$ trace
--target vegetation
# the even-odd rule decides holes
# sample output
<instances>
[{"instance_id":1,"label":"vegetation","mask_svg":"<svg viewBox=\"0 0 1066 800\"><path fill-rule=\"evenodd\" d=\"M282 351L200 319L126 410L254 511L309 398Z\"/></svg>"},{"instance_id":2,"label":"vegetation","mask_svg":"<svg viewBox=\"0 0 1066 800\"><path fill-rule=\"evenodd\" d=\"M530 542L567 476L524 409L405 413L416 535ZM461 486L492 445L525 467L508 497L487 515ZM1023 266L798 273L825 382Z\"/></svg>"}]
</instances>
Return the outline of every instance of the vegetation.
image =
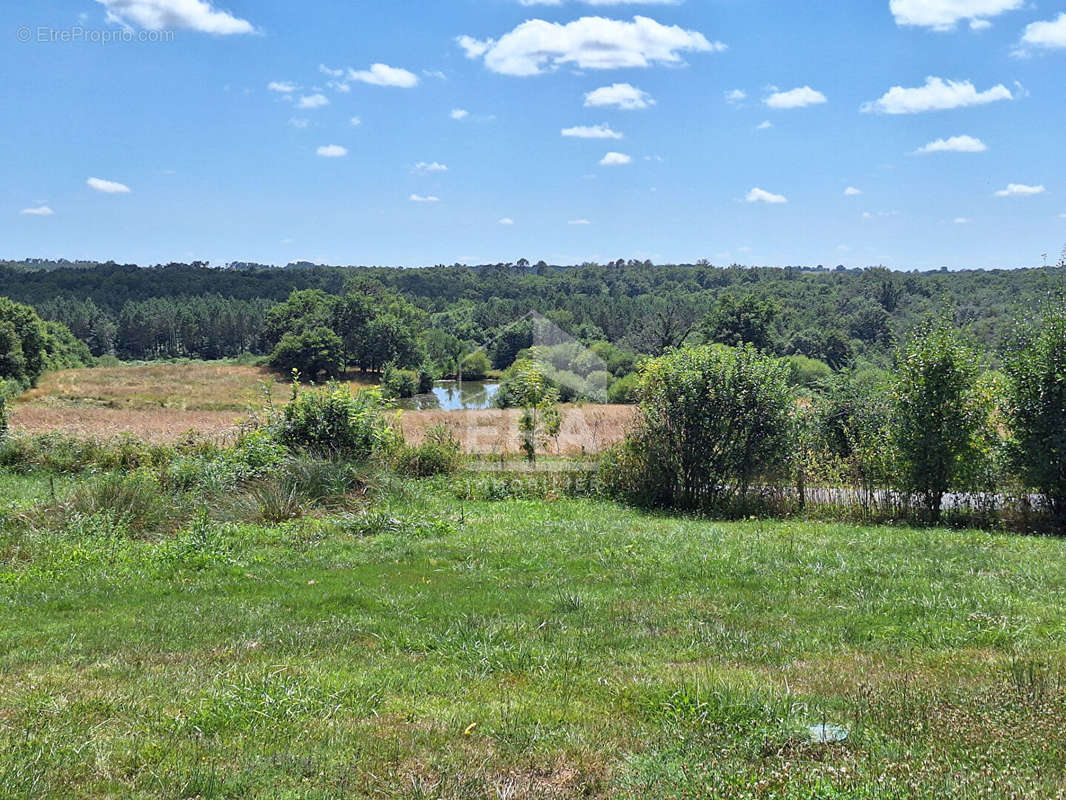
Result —
<instances>
[{"instance_id":1,"label":"vegetation","mask_svg":"<svg viewBox=\"0 0 1066 800\"><path fill-rule=\"evenodd\" d=\"M74 338L69 330L59 323L43 321L31 307L0 297L0 396L12 393L12 387L25 388L34 385L45 369L59 369L86 365L91 359L87 347Z\"/></svg>"},{"instance_id":2,"label":"vegetation","mask_svg":"<svg viewBox=\"0 0 1066 800\"><path fill-rule=\"evenodd\" d=\"M322 389L301 391L294 383L292 400L279 412L272 413L269 425L273 433L282 444L321 458L333 458L356 462L366 462L393 446L395 437L382 415L383 407L379 393L373 390L366 390L353 394L349 388L335 383L331 383Z\"/></svg>"}]
</instances>

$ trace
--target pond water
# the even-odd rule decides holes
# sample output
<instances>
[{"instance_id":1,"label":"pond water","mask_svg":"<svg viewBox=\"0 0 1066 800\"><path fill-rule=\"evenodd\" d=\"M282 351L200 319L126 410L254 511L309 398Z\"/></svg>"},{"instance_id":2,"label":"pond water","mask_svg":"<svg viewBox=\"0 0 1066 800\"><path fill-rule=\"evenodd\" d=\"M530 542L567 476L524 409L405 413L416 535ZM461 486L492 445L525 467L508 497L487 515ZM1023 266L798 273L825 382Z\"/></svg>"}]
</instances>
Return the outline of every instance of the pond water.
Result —
<instances>
[{"instance_id":1,"label":"pond water","mask_svg":"<svg viewBox=\"0 0 1066 800\"><path fill-rule=\"evenodd\" d=\"M450 411L494 408L494 399L499 390L499 383L492 381L465 381L443 380L437 382L432 392L401 400L397 403L400 408L408 410L437 410Z\"/></svg>"}]
</instances>

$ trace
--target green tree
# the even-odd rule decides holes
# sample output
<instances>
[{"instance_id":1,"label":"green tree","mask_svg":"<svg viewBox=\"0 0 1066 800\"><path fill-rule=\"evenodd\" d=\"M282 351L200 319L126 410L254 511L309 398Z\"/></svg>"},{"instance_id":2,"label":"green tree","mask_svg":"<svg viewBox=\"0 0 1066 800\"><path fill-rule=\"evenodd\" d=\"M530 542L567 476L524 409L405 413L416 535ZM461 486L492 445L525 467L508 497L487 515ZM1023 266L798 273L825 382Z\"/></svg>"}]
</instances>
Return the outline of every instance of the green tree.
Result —
<instances>
[{"instance_id":1,"label":"green tree","mask_svg":"<svg viewBox=\"0 0 1066 800\"><path fill-rule=\"evenodd\" d=\"M286 372L295 370L303 380L314 382L324 372L327 378L339 377L344 367L344 347L340 337L329 328L321 327L298 333L286 333L276 347L271 357L271 367Z\"/></svg>"},{"instance_id":2,"label":"green tree","mask_svg":"<svg viewBox=\"0 0 1066 800\"><path fill-rule=\"evenodd\" d=\"M487 375L492 366L491 362L483 350L478 350L462 358L460 363L462 378L472 380L481 380Z\"/></svg>"},{"instance_id":3,"label":"green tree","mask_svg":"<svg viewBox=\"0 0 1066 800\"><path fill-rule=\"evenodd\" d=\"M1040 492L1046 499L1059 525L1066 527L1066 306L1059 305L1048 312L1040 324L1029 331L1025 342L1011 354L1006 363L1008 379L1008 423L1013 439L1013 460L1026 486Z\"/></svg>"},{"instance_id":4,"label":"green tree","mask_svg":"<svg viewBox=\"0 0 1066 800\"><path fill-rule=\"evenodd\" d=\"M892 435L899 464L899 475L903 490L920 498L931 522L936 523L940 518L943 497L960 475L963 461L970 455L977 423L970 401L979 365L978 354L948 323L941 322L924 326L914 333L897 355L897 365L893 391Z\"/></svg>"},{"instance_id":5,"label":"green tree","mask_svg":"<svg viewBox=\"0 0 1066 800\"><path fill-rule=\"evenodd\" d=\"M636 501L656 506L717 509L744 495L755 479L772 480L789 458L795 399L788 385L789 369L782 361L765 356L749 345L735 350L712 346L686 347L641 365L640 400L637 428L617 454L617 468L606 477L616 488Z\"/></svg>"},{"instance_id":6,"label":"green tree","mask_svg":"<svg viewBox=\"0 0 1066 800\"><path fill-rule=\"evenodd\" d=\"M780 309L774 300L749 293L739 298L729 295L722 298L712 312L705 317L699 329L705 342L722 344L733 347L749 344L761 351L768 351L772 349L772 326Z\"/></svg>"},{"instance_id":7,"label":"green tree","mask_svg":"<svg viewBox=\"0 0 1066 800\"><path fill-rule=\"evenodd\" d=\"M528 359L520 359L513 364L508 377L508 391L512 404L522 408L519 420L520 446L531 466L535 466L538 451L547 446L548 441L558 435L561 427L561 416L558 406L559 394L537 363Z\"/></svg>"}]
</instances>

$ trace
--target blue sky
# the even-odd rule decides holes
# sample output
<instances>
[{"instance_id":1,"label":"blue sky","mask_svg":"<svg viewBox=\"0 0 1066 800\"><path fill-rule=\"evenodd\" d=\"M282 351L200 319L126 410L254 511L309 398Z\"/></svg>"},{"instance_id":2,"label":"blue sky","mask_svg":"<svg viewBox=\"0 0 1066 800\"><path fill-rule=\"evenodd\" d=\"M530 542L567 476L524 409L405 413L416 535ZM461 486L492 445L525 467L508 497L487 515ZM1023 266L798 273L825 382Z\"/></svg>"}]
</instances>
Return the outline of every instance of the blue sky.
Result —
<instances>
[{"instance_id":1,"label":"blue sky","mask_svg":"<svg viewBox=\"0 0 1066 800\"><path fill-rule=\"evenodd\" d=\"M884 264L901 269L1020 266L1055 260L1066 239L1066 3L1017 0L867 0L814 4L790 0L686 0L679 2L468 0L334 0L298 3L269 0L37 0L9 9L0 60L7 82L3 97L4 157L0 162L0 257L85 258L150 263L190 259L409 265L530 259L561 263L623 258L762 264Z\"/></svg>"}]
</instances>

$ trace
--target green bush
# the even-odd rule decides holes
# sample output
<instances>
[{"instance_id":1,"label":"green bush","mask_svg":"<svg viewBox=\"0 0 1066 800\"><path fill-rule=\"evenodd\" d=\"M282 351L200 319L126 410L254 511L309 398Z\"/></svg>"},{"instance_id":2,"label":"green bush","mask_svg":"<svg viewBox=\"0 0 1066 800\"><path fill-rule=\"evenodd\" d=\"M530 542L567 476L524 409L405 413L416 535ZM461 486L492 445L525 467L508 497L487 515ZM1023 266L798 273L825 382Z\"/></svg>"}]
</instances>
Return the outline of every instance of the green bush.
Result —
<instances>
[{"instance_id":1,"label":"green bush","mask_svg":"<svg viewBox=\"0 0 1066 800\"><path fill-rule=\"evenodd\" d=\"M801 355L794 355L783 358L789 369L789 384L794 387L801 387L808 390L817 389L833 377L833 371L829 365L822 361Z\"/></svg>"},{"instance_id":2,"label":"green bush","mask_svg":"<svg viewBox=\"0 0 1066 800\"><path fill-rule=\"evenodd\" d=\"M170 463L175 457L175 448L164 445L149 445L126 435L108 440L76 437L54 432L34 435L10 435L0 442L0 466L20 472L39 470L61 473L78 473L90 470L110 471L119 469L128 470L144 467L159 467ZM191 443L180 446L189 451L212 446L204 443Z\"/></svg>"},{"instance_id":3,"label":"green bush","mask_svg":"<svg viewBox=\"0 0 1066 800\"><path fill-rule=\"evenodd\" d=\"M631 373L615 380L610 386L608 390L607 401L612 404L632 404L638 402L638 390L640 381L639 374L635 373Z\"/></svg>"},{"instance_id":4,"label":"green bush","mask_svg":"<svg viewBox=\"0 0 1066 800\"><path fill-rule=\"evenodd\" d=\"M298 333L285 333L272 353L270 362L271 366L283 372L296 371L304 381L315 382L323 372L327 378L334 378L340 375L344 368L345 362L344 343L338 335L328 328L321 327Z\"/></svg>"},{"instance_id":5,"label":"green bush","mask_svg":"<svg viewBox=\"0 0 1066 800\"><path fill-rule=\"evenodd\" d=\"M1008 423L1013 439L1013 461L1026 487L1041 492L1059 524L1066 527L1066 308L1059 306L1048 313L1042 323L1026 333L1026 341L1014 350L1007 362L1008 388Z\"/></svg>"},{"instance_id":6,"label":"green bush","mask_svg":"<svg viewBox=\"0 0 1066 800\"><path fill-rule=\"evenodd\" d=\"M460 363L461 365L462 376L464 380L479 380L484 379L493 366L485 352L480 350L466 356Z\"/></svg>"},{"instance_id":7,"label":"green bush","mask_svg":"<svg viewBox=\"0 0 1066 800\"><path fill-rule=\"evenodd\" d=\"M306 451L315 457L363 462L386 452L396 444L397 435L386 422L381 394L374 390L363 390L353 395L348 387L332 382L323 388L302 391L294 387L294 395L291 401L272 422L271 429L276 439L291 449Z\"/></svg>"},{"instance_id":8,"label":"green bush","mask_svg":"<svg viewBox=\"0 0 1066 800\"><path fill-rule=\"evenodd\" d=\"M262 478L277 469L287 458L289 451L266 430L258 429L241 435L233 447L200 452L177 458L164 471L164 481L168 487L182 491L196 488L211 491L224 491L236 488L248 482Z\"/></svg>"},{"instance_id":9,"label":"green bush","mask_svg":"<svg viewBox=\"0 0 1066 800\"><path fill-rule=\"evenodd\" d=\"M893 390L892 437L899 468L900 489L920 498L931 523L939 521L943 496L956 483L965 460L971 457L977 422L970 400L978 368L978 354L947 322L941 322L918 329L897 355L897 368Z\"/></svg>"},{"instance_id":10,"label":"green bush","mask_svg":"<svg viewBox=\"0 0 1066 800\"><path fill-rule=\"evenodd\" d=\"M141 469L126 473L121 472L109 473L98 480L81 483L62 510L64 517L80 516L86 518L108 517L118 522L133 535L143 535L156 531L166 523L174 521L174 511L154 474L150 470Z\"/></svg>"},{"instance_id":11,"label":"green bush","mask_svg":"<svg viewBox=\"0 0 1066 800\"><path fill-rule=\"evenodd\" d=\"M610 489L638 503L663 507L725 509L758 479L773 483L789 460L795 399L787 383L787 366L747 346L736 350L702 346L677 350L642 365L639 414L635 432L605 458L602 478Z\"/></svg>"},{"instance_id":12,"label":"green bush","mask_svg":"<svg viewBox=\"0 0 1066 800\"><path fill-rule=\"evenodd\" d=\"M384 369L381 379L381 391L383 396L390 399L409 398L419 393L420 375L415 371L397 368L394 364L388 364Z\"/></svg>"},{"instance_id":13,"label":"green bush","mask_svg":"<svg viewBox=\"0 0 1066 800\"><path fill-rule=\"evenodd\" d=\"M413 446L404 446L398 457L396 467L400 473L414 477L427 477L444 474L453 474L462 467L463 459L461 444L450 429L443 424L428 429L421 444Z\"/></svg>"}]
</instances>

